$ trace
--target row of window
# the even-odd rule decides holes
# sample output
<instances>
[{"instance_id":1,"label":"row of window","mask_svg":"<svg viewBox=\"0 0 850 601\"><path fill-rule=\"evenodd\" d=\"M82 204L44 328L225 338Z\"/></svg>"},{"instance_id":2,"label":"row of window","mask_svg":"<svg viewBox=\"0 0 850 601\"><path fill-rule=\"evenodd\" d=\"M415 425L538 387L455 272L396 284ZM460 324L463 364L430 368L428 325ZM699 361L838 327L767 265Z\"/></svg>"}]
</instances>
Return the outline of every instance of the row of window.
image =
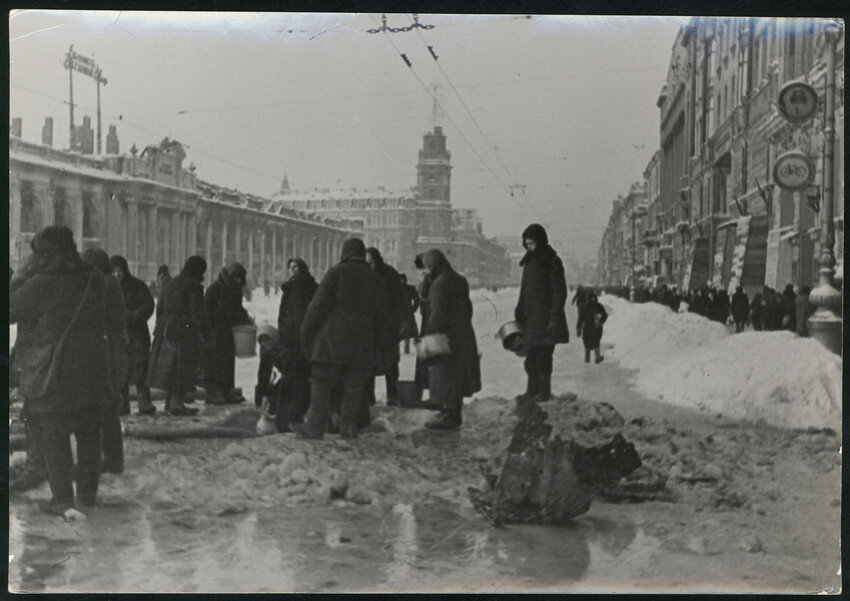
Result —
<instances>
[{"instance_id":1,"label":"row of window","mask_svg":"<svg viewBox=\"0 0 850 601\"><path fill-rule=\"evenodd\" d=\"M35 195L29 182L23 182L21 193L21 211L20 228L22 233L35 233L47 225L45 217L45 208L39 198ZM82 192L83 238L96 239L101 236L102 218L101 213L93 202L92 194L88 192ZM63 188L56 188L53 201L53 225L63 225L75 229L75 215L73 206L65 197L65 192Z\"/></svg>"}]
</instances>

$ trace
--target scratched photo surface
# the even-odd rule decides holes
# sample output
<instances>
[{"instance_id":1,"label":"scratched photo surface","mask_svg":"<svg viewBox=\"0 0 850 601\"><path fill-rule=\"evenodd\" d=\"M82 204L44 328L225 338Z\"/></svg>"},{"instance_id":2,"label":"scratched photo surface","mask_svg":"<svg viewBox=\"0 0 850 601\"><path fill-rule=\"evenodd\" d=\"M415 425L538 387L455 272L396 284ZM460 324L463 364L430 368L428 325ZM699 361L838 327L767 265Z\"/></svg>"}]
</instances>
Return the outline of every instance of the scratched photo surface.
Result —
<instances>
[{"instance_id":1,"label":"scratched photo surface","mask_svg":"<svg viewBox=\"0 0 850 601\"><path fill-rule=\"evenodd\" d=\"M499 14L111 12L23 10L10 13L10 406L9 591L15 592L766 593L840 593L844 128L844 23L838 19L634 17Z\"/></svg>"}]
</instances>

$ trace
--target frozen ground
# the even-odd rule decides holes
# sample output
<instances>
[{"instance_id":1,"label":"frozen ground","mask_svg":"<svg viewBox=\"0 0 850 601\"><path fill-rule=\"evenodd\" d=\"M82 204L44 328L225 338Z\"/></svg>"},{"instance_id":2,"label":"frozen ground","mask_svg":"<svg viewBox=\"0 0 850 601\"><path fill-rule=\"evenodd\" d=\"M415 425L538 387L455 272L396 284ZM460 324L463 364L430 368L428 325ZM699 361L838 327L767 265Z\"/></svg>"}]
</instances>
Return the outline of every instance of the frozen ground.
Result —
<instances>
[{"instance_id":1,"label":"frozen ground","mask_svg":"<svg viewBox=\"0 0 850 601\"><path fill-rule=\"evenodd\" d=\"M621 431L638 449L647 472L666 481L667 500L619 504L596 498L590 512L564 527L518 526L496 529L467 502L466 487L481 486L480 467L496 459L507 445L513 422L511 398L525 387L521 360L501 350L493 335L512 315L517 290L474 291L475 323L481 349L484 390L466 406L461 434L432 433L421 427L431 412L377 406L373 428L351 444L333 435L318 443L280 434L258 439L160 441L126 438L127 469L124 475L103 477L99 504L83 523L65 523L38 513L34 503L50 496L46 486L11 498L10 515L10 586L13 590L134 592L297 591L561 591L821 591L837 584L841 440L829 431L779 428L737 419L733 411L695 409L698 403L647 394L640 369L622 367L637 355L662 352L661 336L649 337L644 347L628 345L651 319L639 313L655 309L609 303L612 317L605 338L615 345L602 365L584 365L579 341L557 347L554 392L576 392L578 401L552 400L545 407L557 432L612 427L611 415L622 414ZM649 329L667 331L671 343L705 325L671 315ZM227 414L250 425L255 418L247 408L202 407L196 422L219 421ZM258 323L275 321L279 296L266 301L260 293L248 307ZM258 359L237 359L237 383L251 396ZM131 417L129 424L182 424L186 419ZM412 356L402 356L402 379L412 378ZM724 332L715 332L704 348L727 341ZM567 312L574 329L575 311Z\"/></svg>"}]
</instances>

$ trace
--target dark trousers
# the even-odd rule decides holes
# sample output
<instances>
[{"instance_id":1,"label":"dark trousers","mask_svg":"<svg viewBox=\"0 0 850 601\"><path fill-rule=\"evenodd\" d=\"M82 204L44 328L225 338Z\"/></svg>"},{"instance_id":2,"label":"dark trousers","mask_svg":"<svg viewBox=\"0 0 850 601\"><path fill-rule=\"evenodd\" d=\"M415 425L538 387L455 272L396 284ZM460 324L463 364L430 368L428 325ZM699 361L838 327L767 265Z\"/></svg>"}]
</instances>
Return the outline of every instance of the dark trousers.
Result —
<instances>
[{"instance_id":1,"label":"dark trousers","mask_svg":"<svg viewBox=\"0 0 850 601\"><path fill-rule=\"evenodd\" d=\"M144 411L152 405L150 393L150 389L147 384L146 380L149 369L149 357L148 353L141 354L138 350L128 354L128 360L127 379L124 383L124 386L119 401L119 412L129 413L130 409L129 398L129 387L131 383L135 386L139 411Z\"/></svg>"},{"instance_id":2,"label":"dark trousers","mask_svg":"<svg viewBox=\"0 0 850 601\"><path fill-rule=\"evenodd\" d=\"M395 364L386 372L385 377L387 396L387 400L398 400L398 391L399 369L398 364ZM376 403L376 397L375 390L377 379L377 375L372 375L364 391L364 398L367 406L374 406Z\"/></svg>"},{"instance_id":3,"label":"dark trousers","mask_svg":"<svg viewBox=\"0 0 850 601\"><path fill-rule=\"evenodd\" d=\"M33 437L36 449L44 458L56 509L60 512L74 506L74 491L72 479L73 459L69 436L74 435L76 442L79 473L77 480L77 496L87 502L93 502L98 488L100 473L101 447L101 410L98 406L74 411L63 411L52 413L27 413L27 426Z\"/></svg>"},{"instance_id":4,"label":"dark trousers","mask_svg":"<svg viewBox=\"0 0 850 601\"><path fill-rule=\"evenodd\" d=\"M287 431L289 423L302 423L310 405L311 389L310 376L311 366L309 361L300 354L298 356L286 361L283 368L283 374L278 387L275 411L275 422L279 431Z\"/></svg>"},{"instance_id":5,"label":"dark trousers","mask_svg":"<svg viewBox=\"0 0 850 601\"><path fill-rule=\"evenodd\" d=\"M324 434L327 428L334 405L333 399L334 391L341 387L342 393L340 401L340 434L348 436L355 435L363 396L363 390L370 378L370 371L354 367L321 362L312 363L310 406L306 422L308 429L317 435Z\"/></svg>"},{"instance_id":6,"label":"dark trousers","mask_svg":"<svg viewBox=\"0 0 850 601\"><path fill-rule=\"evenodd\" d=\"M101 419L101 441L103 457L103 471L122 472L124 467L123 438L119 411L122 397L118 396L102 404Z\"/></svg>"},{"instance_id":7,"label":"dark trousers","mask_svg":"<svg viewBox=\"0 0 850 601\"><path fill-rule=\"evenodd\" d=\"M429 366L430 400L442 405L444 409L459 417L463 406L462 376L457 367L455 358L451 354L432 359Z\"/></svg>"},{"instance_id":8,"label":"dark trousers","mask_svg":"<svg viewBox=\"0 0 850 601\"><path fill-rule=\"evenodd\" d=\"M551 374L553 370L553 362L554 346L541 346L530 348L524 362L525 373L530 376L535 375L542 375Z\"/></svg>"}]
</instances>

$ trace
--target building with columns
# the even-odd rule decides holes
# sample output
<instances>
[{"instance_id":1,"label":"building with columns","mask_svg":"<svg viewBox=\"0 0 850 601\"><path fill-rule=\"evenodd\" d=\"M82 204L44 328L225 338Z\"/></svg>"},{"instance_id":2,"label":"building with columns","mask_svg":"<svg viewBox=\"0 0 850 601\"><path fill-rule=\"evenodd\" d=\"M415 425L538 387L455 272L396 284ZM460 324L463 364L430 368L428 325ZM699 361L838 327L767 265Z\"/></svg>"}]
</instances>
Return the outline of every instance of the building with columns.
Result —
<instances>
[{"instance_id":1,"label":"building with columns","mask_svg":"<svg viewBox=\"0 0 850 601\"><path fill-rule=\"evenodd\" d=\"M93 156L32 143L10 136L10 265L16 269L30 253L29 243L36 232L47 225L62 224L71 227L80 248L101 247L109 253L125 255L132 272L147 282L154 278L159 265L165 264L176 274L187 257L195 253L207 258L209 283L228 262L242 262L256 284L267 276L277 282L285 277L285 261L295 255L304 258L318 278L337 260L345 237L363 235L358 223L319 216L288 208L269 200L206 183L196 178L194 166L183 168L185 153L180 143L166 138L158 145L148 146L138 157L134 147L130 154Z\"/></svg>"},{"instance_id":2,"label":"building with columns","mask_svg":"<svg viewBox=\"0 0 850 601\"><path fill-rule=\"evenodd\" d=\"M481 220L473 209L453 209L451 203L451 153L446 146L446 138L440 125L424 135L416 169L418 185L402 190L390 191L383 187L372 190L316 188L310 192L290 189L288 178L284 178L281 189L271 198L282 207L338 219L360 221L366 245L378 248L385 260L400 272L408 274L409 281L418 283L420 276L414 265L415 256L431 248L441 249L457 271L466 276L472 286L511 285L509 260L506 249L494 240L484 236Z\"/></svg>"}]
</instances>

